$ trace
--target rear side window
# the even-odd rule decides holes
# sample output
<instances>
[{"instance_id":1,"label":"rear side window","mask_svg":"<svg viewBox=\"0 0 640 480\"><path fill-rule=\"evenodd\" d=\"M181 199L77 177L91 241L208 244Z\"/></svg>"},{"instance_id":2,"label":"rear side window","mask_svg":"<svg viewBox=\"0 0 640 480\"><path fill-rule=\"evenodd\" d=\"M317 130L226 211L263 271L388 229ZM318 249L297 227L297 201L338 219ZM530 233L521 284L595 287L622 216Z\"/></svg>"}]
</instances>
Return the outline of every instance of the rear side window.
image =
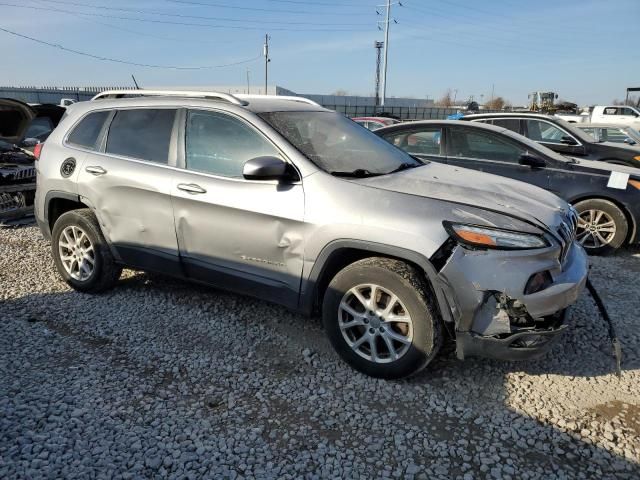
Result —
<instances>
[{"instance_id":1,"label":"rear side window","mask_svg":"<svg viewBox=\"0 0 640 480\"><path fill-rule=\"evenodd\" d=\"M168 164L169 147L176 111L172 109L136 109L134 110L121 110L117 112L110 126L107 142L106 153L125 156L163 164Z\"/></svg>"},{"instance_id":2,"label":"rear side window","mask_svg":"<svg viewBox=\"0 0 640 480\"><path fill-rule=\"evenodd\" d=\"M81 120L79 124L75 127L67 138L67 142L70 144L83 147L90 149L95 149L99 134L106 120L110 113L109 111L102 111L89 114Z\"/></svg>"}]
</instances>

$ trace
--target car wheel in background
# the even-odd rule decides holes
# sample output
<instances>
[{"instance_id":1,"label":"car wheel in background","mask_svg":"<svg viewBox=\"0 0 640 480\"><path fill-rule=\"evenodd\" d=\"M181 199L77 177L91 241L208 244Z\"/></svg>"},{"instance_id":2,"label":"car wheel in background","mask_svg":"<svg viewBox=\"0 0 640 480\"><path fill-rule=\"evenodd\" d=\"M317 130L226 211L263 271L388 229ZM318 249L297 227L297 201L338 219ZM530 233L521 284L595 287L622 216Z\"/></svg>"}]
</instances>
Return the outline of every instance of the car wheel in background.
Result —
<instances>
[{"instance_id":1,"label":"car wheel in background","mask_svg":"<svg viewBox=\"0 0 640 480\"><path fill-rule=\"evenodd\" d=\"M55 223L52 233L52 253L57 270L66 282L74 289L85 292L99 292L112 287L120 276L122 268L116 264L109 248L103 236L96 218L89 209L80 209L67 212L60 216Z\"/></svg>"},{"instance_id":2,"label":"car wheel in background","mask_svg":"<svg viewBox=\"0 0 640 480\"><path fill-rule=\"evenodd\" d=\"M436 355L442 343L442 326L423 276L418 270L403 262L391 259L373 257L356 262L342 269L331 281L324 296L323 307L323 324L332 344L341 357L354 368L370 376L389 379L409 376L423 369Z\"/></svg>"},{"instance_id":3,"label":"car wheel in background","mask_svg":"<svg viewBox=\"0 0 640 480\"><path fill-rule=\"evenodd\" d=\"M595 255L601 255L610 253L621 247L627 238L628 230L628 221L623 211L616 205L608 200L600 199L590 199L579 202L574 205L579 215L576 237L577 241L583 246L588 253Z\"/></svg>"}]
</instances>

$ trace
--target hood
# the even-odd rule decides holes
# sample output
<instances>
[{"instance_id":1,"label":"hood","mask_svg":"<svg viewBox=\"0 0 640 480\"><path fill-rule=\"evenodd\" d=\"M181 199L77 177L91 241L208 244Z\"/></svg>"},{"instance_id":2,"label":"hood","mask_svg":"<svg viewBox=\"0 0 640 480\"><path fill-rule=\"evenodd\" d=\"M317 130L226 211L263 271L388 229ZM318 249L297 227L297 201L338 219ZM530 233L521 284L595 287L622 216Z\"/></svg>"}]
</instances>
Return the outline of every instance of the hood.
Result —
<instances>
[{"instance_id":1,"label":"hood","mask_svg":"<svg viewBox=\"0 0 640 480\"><path fill-rule=\"evenodd\" d=\"M33 119L37 114L33 108L27 104L15 99L0 98L0 139L11 144L18 144L22 141L27 130Z\"/></svg>"},{"instance_id":2,"label":"hood","mask_svg":"<svg viewBox=\"0 0 640 480\"><path fill-rule=\"evenodd\" d=\"M363 184L390 191L436 199L483 209L490 210L520 219L544 229L555 231L566 217L570 207L566 202L550 192L526 183L487 173L431 162L424 166L395 173L361 180Z\"/></svg>"},{"instance_id":3,"label":"hood","mask_svg":"<svg viewBox=\"0 0 640 480\"><path fill-rule=\"evenodd\" d=\"M640 169L624 165L613 164L602 161L593 161L574 157L570 157L577 162L573 165L577 165L580 169L585 168L592 170L596 170L604 174L614 171L627 173L635 178L640 178Z\"/></svg>"}]
</instances>

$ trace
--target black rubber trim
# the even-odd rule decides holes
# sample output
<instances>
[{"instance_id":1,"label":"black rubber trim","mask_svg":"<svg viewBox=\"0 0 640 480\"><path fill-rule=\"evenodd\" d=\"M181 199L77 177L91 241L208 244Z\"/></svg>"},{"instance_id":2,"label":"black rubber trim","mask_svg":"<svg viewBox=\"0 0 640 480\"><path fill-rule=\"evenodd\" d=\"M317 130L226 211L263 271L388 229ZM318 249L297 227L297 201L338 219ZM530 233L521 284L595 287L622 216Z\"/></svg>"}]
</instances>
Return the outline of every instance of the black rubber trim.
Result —
<instances>
[{"instance_id":1,"label":"black rubber trim","mask_svg":"<svg viewBox=\"0 0 640 480\"><path fill-rule=\"evenodd\" d=\"M312 313L316 305L318 280L322 277L329 262L333 255L340 255L340 250L353 249L370 252L371 256L380 255L392 257L411 262L419 266L425 273L434 291L439 312L445 322L451 321L451 314L443 292L439 287L440 283L437 277L438 273L428 258L416 252L399 247L373 242L351 239L339 239L331 242L325 246L316 259L308 277L302 279L302 287L298 304L298 309L308 315Z\"/></svg>"}]
</instances>

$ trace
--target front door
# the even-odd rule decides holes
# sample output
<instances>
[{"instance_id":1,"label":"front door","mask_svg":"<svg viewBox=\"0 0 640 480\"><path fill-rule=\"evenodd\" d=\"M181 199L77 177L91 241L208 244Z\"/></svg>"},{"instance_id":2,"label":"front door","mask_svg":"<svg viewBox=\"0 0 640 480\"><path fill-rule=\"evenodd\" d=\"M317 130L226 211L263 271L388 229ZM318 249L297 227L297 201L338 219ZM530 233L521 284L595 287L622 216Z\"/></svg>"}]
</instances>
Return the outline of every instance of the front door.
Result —
<instances>
[{"instance_id":1,"label":"front door","mask_svg":"<svg viewBox=\"0 0 640 480\"><path fill-rule=\"evenodd\" d=\"M176 172L171 189L176 231L181 256L188 275L193 278L225 288L261 297L292 306L297 304L303 265L304 190L301 182L281 183L274 181L244 180L242 173L244 163L253 158L263 156L276 156L284 159L282 153L261 133L242 119L227 113L207 110L191 110L186 113L183 168Z\"/></svg>"},{"instance_id":2,"label":"front door","mask_svg":"<svg viewBox=\"0 0 640 480\"><path fill-rule=\"evenodd\" d=\"M86 153L79 176L79 193L94 209L104 234L125 263L142 268L161 271L171 274L181 274L170 193L171 188L170 147L176 115L176 109L158 109L138 108L117 111L109 126L106 141L95 152Z\"/></svg>"},{"instance_id":3,"label":"front door","mask_svg":"<svg viewBox=\"0 0 640 480\"><path fill-rule=\"evenodd\" d=\"M579 140L569 132L549 121L537 119L525 119L524 124L526 137L549 148L554 151L567 155L580 156L584 156L586 152L585 148Z\"/></svg>"},{"instance_id":4,"label":"front door","mask_svg":"<svg viewBox=\"0 0 640 480\"><path fill-rule=\"evenodd\" d=\"M522 145L501 134L487 130L473 129L458 125L448 127L446 140L447 160L449 164L494 174L522 181L547 189L549 188L549 177L544 168L533 168L519 163L521 155L527 153L535 154L535 152L530 152Z\"/></svg>"}]
</instances>

